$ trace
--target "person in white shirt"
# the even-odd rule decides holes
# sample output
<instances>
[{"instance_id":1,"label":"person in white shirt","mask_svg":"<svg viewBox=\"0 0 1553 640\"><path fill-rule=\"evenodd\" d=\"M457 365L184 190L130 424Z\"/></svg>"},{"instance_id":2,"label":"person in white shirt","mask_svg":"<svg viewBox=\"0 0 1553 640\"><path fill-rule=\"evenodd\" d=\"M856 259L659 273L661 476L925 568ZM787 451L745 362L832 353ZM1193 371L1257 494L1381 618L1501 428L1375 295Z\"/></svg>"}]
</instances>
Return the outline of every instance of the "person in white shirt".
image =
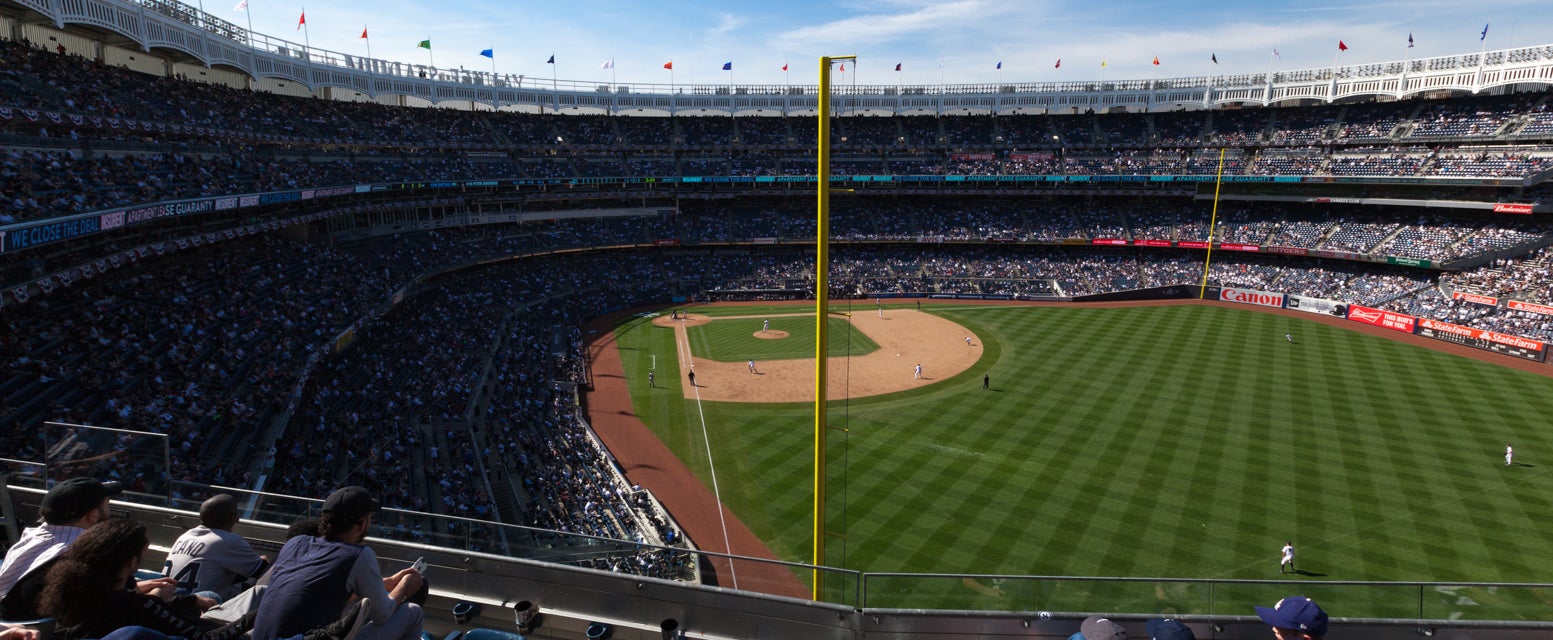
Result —
<instances>
[{"instance_id":1,"label":"person in white shirt","mask_svg":"<svg viewBox=\"0 0 1553 640\"><path fill-rule=\"evenodd\" d=\"M1295 551L1291 541L1286 541L1286 543L1282 548L1282 557L1280 561L1280 573L1285 573L1285 566L1290 571L1295 571L1294 564L1294 557Z\"/></svg>"},{"instance_id":2,"label":"person in white shirt","mask_svg":"<svg viewBox=\"0 0 1553 640\"><path fill-rule=\"evenodd\" d=\"M77 477L58 483L45 495L40 508L41 526L24 529L17 543L8 550L0 567L0 598L4 598L22 577L61 554L87 529L109 517L109 499L120 494L123 487L117 482L103 483L91 478Z\"/></svg>"}]
</instances>

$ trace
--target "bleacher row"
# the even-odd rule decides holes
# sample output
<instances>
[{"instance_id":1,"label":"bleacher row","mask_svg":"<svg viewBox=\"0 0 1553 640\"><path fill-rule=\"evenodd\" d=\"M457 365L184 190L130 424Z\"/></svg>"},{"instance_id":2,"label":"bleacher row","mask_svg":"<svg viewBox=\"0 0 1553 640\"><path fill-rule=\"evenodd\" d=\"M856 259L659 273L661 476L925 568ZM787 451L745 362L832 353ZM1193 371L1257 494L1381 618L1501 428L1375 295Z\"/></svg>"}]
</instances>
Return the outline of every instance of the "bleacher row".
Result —
<instances>
[{"instance_id":1,"label":"bleacher row","mask_svg":"<svg viewBox=\"0 0 1553 640\"><path fill-rule=\"evenodd\" d=\"M6 193L0 223L163 200L290 188L421 180L651 176L813 175L816 125L812 118L626 117L500 113L405 108L269 95L172 78L154 78L14 41L0 41L0 193ZM1553 168L1553 119L1545 93L1526 93L1390 103L1165 113L973 116L837 117L832 172L839 174L1215 174L1218 146L1232 146L1225 173L1258 175L1525 178Z\"/></svg>"}]
</instances>

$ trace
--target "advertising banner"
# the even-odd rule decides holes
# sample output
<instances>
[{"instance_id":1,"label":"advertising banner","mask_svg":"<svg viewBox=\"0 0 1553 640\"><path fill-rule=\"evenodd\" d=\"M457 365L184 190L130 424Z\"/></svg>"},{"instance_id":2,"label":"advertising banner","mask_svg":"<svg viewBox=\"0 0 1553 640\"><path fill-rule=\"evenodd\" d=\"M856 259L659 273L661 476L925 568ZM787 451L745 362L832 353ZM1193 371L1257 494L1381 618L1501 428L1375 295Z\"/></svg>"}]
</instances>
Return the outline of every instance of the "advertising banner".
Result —
<instances>
[{"instance_id":1,"label":"advertising banner","mask_svg":"<svg viewBox=\"0 0 1553 640\"><path fill-rule=\"evenodd\" d=\"M1101 245L1124 246L1128 244L1128 240L1117 238L1097 238L1090 241L1094 245Z\"/></svg>"},{"instance_id":2,"label":"advertising banner","mask_svg":"<svg viewBox=\"0 0 1553 640\"><path fill-rule=\"evenodd\" d=\"M1252 290L1248 290L1226 287L1220 291L1220 300L1262 306L1280 308L1284 307L1284 294Z\"/></svg>"},{"instance_id":3,"label":"advertising banner","mask_svg":"<svg viewBox=\"0 0 1553 640\"><path fill-rule=\"evenodd\" d=\"M1507 305L1511 309L1544 315L1548 315L1553 316L1553 306L1539 304L1514 300L1510 300Z\"/></svg>"},{"instance_id":4,"label":"advertising banner","mask_svg":"<svg viewBox=\"0 0 1553 640\"><path fill-rule=\"evenodd\" d=\"M1249 244L1225 243L1221 243L1218 247L1222 250L1246 252L1260 252L1261 249L1259 245Z\"/></svg>"},{"instance_id":5,"label":"advertising banner","mask_svg":"<svg viewBox=\"0 0 1553 640\"><path fill-rule=\"evenodd\" d=\"M1412 316L1350 304L1348 308L1348 314L1347 319L1357 322L1386 328L1407 333L1414 333L1417 319Z\"/></svg>"},{"instance_id":6,"label":"advertising banner","mask_svg":"<svg viewBox=\"0 0 1553 640\"><path fill-rule=\"evenodd\" d=\"M1286 295L1286 308L1314 314L1344 316L1345 306L1341 303L1332 300L1293 295Z\"/></svg>"},{"instance_id":7,"label":"advertising banner","mask_svg":"<svg viewBox=\"0 0 1553 640\"><path fill-rule=\"evenodd\" d=\"M1540 362L1545 361L1545 346L1542 342L1517 336L1489 331L1427 319L1420 319L1418 323L1418 335Z\"/></svg>"},{"instance_id":8,"label":"advertising banner","mask_svg":"<svg viewBox=\"0 0 1553 640\"><path fill-rule=\"evenodd\" d=\"M1493 212L1498 213L1527 214L1533 213L1534 204L1510 203L1496 203L1493 208Z\"/></svg>"},{"instance_id":9,"label":"advertising banner","mask_svg":"<svg viewBox=\"0 0 1553 640\"><path fill-rule=\"evenodd\" d=\"M1166 240L1144 239L1134 240L1134 246L1159 247L1171 247L1171 242Z\"/></svg>"},{"instance_id":10,"label":"advertising banner","mask_svg":"<svg viewBox=\"0 0 1553 640\"><path fill-rule=\"evenodd\" d=\"M1452 293L1452 298L1458 300L1462 300L1466 302L1487 306L1498 306L1498 298L1456 291Z\"/></svg>"}]
</instances>

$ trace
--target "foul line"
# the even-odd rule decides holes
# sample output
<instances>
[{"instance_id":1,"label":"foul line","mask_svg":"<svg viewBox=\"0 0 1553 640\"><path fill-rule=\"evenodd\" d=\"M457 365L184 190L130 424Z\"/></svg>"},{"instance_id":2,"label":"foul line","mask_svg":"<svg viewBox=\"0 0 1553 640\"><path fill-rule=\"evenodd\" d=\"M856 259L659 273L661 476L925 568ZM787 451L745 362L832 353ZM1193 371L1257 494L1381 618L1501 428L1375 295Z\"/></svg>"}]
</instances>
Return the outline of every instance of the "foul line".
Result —
<instances>
[{"instance_id":1,"label":"foul line","mask_svg":"<svg viewBox=\"0 0 1553 640\"><path fill-rule=\"evenodd\" d=\"M725 508L721 500L709 437L699 391L699 386L691 385L695 396L696 411L702 429L714 497L725 543L725 551L729 556L733 555L724 512ZM693 359L688 342L688 333L683 325L675 325L676 348L681 364L687 367L692 373L694 369ZM731 557L729 561L730 575L733 589L738 589L735 561Z\"/></svg>"}]
</instances>

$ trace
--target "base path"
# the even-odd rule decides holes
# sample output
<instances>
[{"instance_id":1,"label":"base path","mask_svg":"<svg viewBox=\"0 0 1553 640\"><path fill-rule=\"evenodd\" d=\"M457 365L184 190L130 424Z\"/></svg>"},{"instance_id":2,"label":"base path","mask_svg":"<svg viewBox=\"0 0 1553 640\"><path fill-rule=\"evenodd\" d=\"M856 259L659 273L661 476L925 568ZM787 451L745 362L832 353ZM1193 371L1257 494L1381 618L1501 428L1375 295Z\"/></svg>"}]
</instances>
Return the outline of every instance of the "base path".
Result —
<instances>
[{"instance_id":1,"label":"base path","mask_svg":"<svg viewBox=\"0 0 1553 640\"><path fill-rule=\"evenodd\" d=\"M584 395L583 405L590 424L617 461L630 481L651 491L701 550L764 559L777 559L770 549L730 511L718 503L710 489L638 418L634 412L613 330L615 325L634 311L624 311L593 320L584 327L585 350L590 356L594 387ZM783 566L742 561L735 566L730 561L718 558L702 565L706 583L733 588L735 572L739 589L800 598L809 598L809 590L793 571Z\"/></svg>"},{"instance_id":2,"label":"base path","mask_svg":"<svg viewBox=\"0 0 1553 640\"><path fill-rule=\"evenodd\" d=\"M972 367L984 352L981 339L961 325L938 316L909 309L887 308L882 315L875 310L855 311L849 316L833 313L831 317L849 320L854 328L879 345L878 350L862 355L831 357L828 362L828 399L857 398L885 394L921 387L948 379ZM719 362L694 356L689 347L688 328L725 320L801 315L813 318L812 314L777 314L712 317L691 313L683 321L661 316L654 319L654 325L675 328L681 371L693 364L698 389L685 388L687 398L714 401L757 402L814 402L815 371L813 358L756 361L756 373L751 373L747 361ZM762 331L751 335L767 339L792 340L796 338L761 335L781 333ZM922 377L915 375L919 363ZM806 345L812 354L813 344Z\"/></svg>"}]
</instances>

